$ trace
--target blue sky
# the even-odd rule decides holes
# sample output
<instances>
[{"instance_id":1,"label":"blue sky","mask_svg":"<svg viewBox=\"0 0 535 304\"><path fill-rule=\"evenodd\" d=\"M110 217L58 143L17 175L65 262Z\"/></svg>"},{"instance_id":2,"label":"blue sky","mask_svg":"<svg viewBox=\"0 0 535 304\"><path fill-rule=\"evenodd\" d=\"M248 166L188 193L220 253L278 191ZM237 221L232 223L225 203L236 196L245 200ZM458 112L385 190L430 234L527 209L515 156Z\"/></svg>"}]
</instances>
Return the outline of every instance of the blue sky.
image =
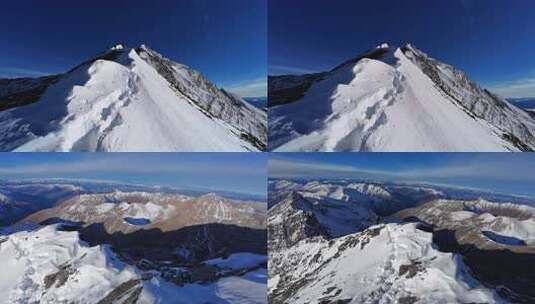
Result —
<instances>
[{"instance_id":1,"label":"blue sky","mask_svg":"<svg viewBox=\"0 0 535 304\"><path fill-rule=\"evenodd\" d=\"M51 1L31 0L3 1L0 14L0 77L41 76L46 74L63 72L118 42L124 42L131 47L145 43L165 56L199 70L215 83L247 96L266 96L267 47L267 0L196 0L179 1L171 0L120 0L106 1L102 0L84 1L60 0Z\"/></svg>"},{"instance_id":2,"label":"blue sky","mask_svg":"<svg viewBox=\"0 0 535 304\"><path fill-rule=\"evenodd\" d=\"M269 44L269 74L296 74L327 70L382 42L400 45L409 42L432 56L462 69L474 80L506 97L535 97L535 0L457 0L365 1L338 0L334 1L312 0L302 1L270 0L268 4Z\"/></svg>"},{"instance_id":3,"label":"blue sky","mask_svg":"<svg viewBox=\"0 0 535 304\"><path fill-rule=\"evenodd\" d=\"M535 154L531 153L276 153L269 156L268 172L270 177L317 178L349 178L379 180L403 182L423 182L484 189L497 192L535 196L535 175L532 170L535 166Z\"/></svg>"},{"instance_id":4,"label":"blue sky","mask_svg":"<svg viewBox=\"0 0 535 304\"><path fill-rule=\"evenodd\" d=\"M29 153L2 153L0 160L0 178L5 179L57 178L105 180L150 185L168 186L196 190L219 190L261 195L266 195L267 161L267 155L262 153Z\"/></svg>"}]
</instances>

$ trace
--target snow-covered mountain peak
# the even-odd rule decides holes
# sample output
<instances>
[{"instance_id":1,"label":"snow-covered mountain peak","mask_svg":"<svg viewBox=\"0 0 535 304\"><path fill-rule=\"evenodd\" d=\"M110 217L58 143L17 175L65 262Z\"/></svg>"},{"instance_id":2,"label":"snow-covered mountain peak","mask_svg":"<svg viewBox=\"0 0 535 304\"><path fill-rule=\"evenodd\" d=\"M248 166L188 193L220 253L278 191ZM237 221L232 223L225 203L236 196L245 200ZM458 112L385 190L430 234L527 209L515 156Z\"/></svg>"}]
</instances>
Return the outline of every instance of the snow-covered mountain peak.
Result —
<instances>
[{"instance_id":1,"label":"snow-covered mountain peak","mask_svg":"<svg viewBox=\"0 0 535 304\"><path fill-rule=\"evenodd\" d=\"M239 97L218 88L200 73L182 64L176 63L144 45L134 49L128 48L124 45L116 45L105 52L84 62L62 75L34 80L38 84L21 81L0 82L0 98L14 101L7 106L8 110L0 112L0 150L37 151L255 151L264 150L267 142L267 113L252 106Z\"/></svg>"},{"instance_id":2,"label":"snow-covered mountain peak","mask_svg":"<svg viewBox=\"0 0 535 304\"><path fill-rule=\"evenodd\" d=\"M127 48L126 45L123 44L123 43L119 43L115 45L110 48L110 50L114 51L118 50L122 50Z\"/></svg>"},{"instance_id":3,"label":"snow-covered mountain peak","mask_svg":"<svg viewBox=\"0 0 535 304\"><path fill-rule=\"evenodd\" d=\"M385 42L378 44L376 47L376 49L388 49L390 48L390 44L386 42Z\"/></svg>"},{"instance_id":4,"label":"snow-covered mountain peak","mask_svg":"<svg viewBox=\"0 0 535 304\"><path fill-rule=\"evenodd\" d=\"M270 149L280 151L529 151L535 149L535 120L527 113L471 81L465 73L451 66L434 59L410 44L397 48L390 45L373 49L343 63L328 72L297 76L289 75L269 77L270 111Z\"/></svg>"},{"instance_id":5,"label":"snow-covered mountain peak","mask_svg":"<svg viewBox=\"0 0 535 304\"><path fill-rule=\"evenodd\" d=\"M205 245L207 249L194 242L186 243L188 235L174 236L183 242L160 241L164 237L152 234L148 237L139 237L133 236L126 247L120 242L109 244L95 241L95 234L88 230L70 231L75 227L68 224L52 224L50 225L10 232L9 235L0 237L0 266L7 275L0 277L0 302L5 303L156 303L168 304L180 302L184 299L193 299L206 303L226 303L238 298L245 303L265 303L265 280L266 274L265 263L266 259L265 250L241 251L254 247L238 246L223 256L220 244L211 239L231 243L232 233L214 236L208 227L201 232L191 231L196 241ZM241 242L254 242L261 234L239 239ZM206 259L197 252L207 252ZM196 262L190 264L189 259Z\"/></svg>"},{"instance_id":6,"label":"snow-covered mountain peak","mask_svg":"<svg viewBox=\"0 0 535 304\"><path fill-rule=\"evenodd\" d=\"M530 200L522 204L507 202L514 197L489 196L482 192L472 193L457 189L426 185L413 185L390 183L373 183L331 179L327 180L271 180L268 189L272 206L268 212L269 283L268 288L270 303L515 303L531 303L535 299L533 270L526 266L535 263L535 213ZM366 212L350 212L357 209Z\"/></svg>"}]
</instances>

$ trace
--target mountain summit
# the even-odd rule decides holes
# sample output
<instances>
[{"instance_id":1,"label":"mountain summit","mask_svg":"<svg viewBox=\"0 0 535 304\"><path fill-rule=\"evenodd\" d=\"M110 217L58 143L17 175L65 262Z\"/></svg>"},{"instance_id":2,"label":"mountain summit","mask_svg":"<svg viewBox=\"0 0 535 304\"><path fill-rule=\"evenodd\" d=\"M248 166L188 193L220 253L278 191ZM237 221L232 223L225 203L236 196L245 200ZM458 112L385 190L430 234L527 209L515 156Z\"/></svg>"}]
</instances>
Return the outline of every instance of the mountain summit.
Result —
<instances>
[{"instance_id":1,"label":"mountain summit","mask_svg":"<svg viewBox=\"0 0 535 304\"><path fill-rule=\"evenodd\" d=\"M514 106L502 98L482 88L468 78L466 74L452 66L434 59L410 44L400 47L395 47L386 42L326 72L296 76L292 75L269 76L269 132L270 150L285 151L530 151L535 150L535 120L525 111Z\"/></svg>"},{"instance_id":2,"label":"mountain summit","mask_svg":"<svg viewBox=\"0 0 535 304\"><path fill-rule=\"evenodd\" d=\"M0 150L5 151L228 151L257 151L265 149L267 140L266 113L249 104L239 97L217 87L198 72L185 65L171 61L145 45L130 49L123 44L117 44L103 53L80 64L66 73L34 79L0 79Z\"/></svg>"}]
</instances>

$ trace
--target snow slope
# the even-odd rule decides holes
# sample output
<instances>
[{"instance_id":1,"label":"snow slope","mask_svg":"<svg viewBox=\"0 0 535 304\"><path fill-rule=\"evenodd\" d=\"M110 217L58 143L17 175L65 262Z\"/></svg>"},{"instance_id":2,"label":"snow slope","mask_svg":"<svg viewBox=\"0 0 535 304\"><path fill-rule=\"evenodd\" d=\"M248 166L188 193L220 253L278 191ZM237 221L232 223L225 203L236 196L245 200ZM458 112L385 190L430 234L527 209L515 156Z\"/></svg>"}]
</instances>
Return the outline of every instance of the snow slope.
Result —
<instances>
[{"instance_id":1,"label":"snow slope","mask_svg":"<svg viewBox=\"0 0 535 304\"><path fill-rule=\"evenodd\" d=\"M87 247L80 243L76 232L67 232L57 231L55 226L49 226L37 231L25 231L10 235L5 242L0 245L0 266L4 272L0 281L0 303L63 303L75 299L80 303L96 303L95 299L101 299L112 289L124 282L137 277L135 270L117 260L117 259L107 246ZM58 278L52 283L47 284L47 280L52 280L49 275L58 273L63 267L69 274L64 282Z\"/></svg>"},{"instance_id":2,"label":"snow slope","mask_svg":"<svg viewBox=\"0 0 535 304\"><path fill-rule=\"evenodd\" d=\"M78 238L78 233L58 230L58 226L52 225L35 230L17 232L7 236L0 237L0 266L4 274L0 277L0 303L12 304L19 303L75 303L79 304L106 303L124 304L129 303L147 304L154 303L166 304L189 303L267 303L266 294L267 276L265 268L247 272L240 276L228 276L210 283L194 283L181 286L172 283L157 275L147 278L143 275L143 271L121 261L108 245L89 247ZM249 265L254 261L264 261L268 258L246 253L242 253L231 259L231 265L240 270L243 265ZM240 258L246 259L240 264Z\"/></svg>"},{"instance_id":3,"label":"snow slope","mask_svg":"<svg viewBox=\"0 0 535 304\"><path fill-rule=\"evenodd\" d=\"M449 66L440 64L409 45L402 48L395 48L384 44L368 54L343 64L327 73L319 74L303 90L302 97L289 96L285 104L270 107L269 128L270 149L277 151L507 151L530 150L535 148L535 121L522 111L466 80L465 75ZM274 81L275 88L280 87L282 81Z\"/></svg>"},{"instance_id":4,"label":"snow slope","mask_svg":"<svg viewBox=\"0 0 535 304\"><path fill-rule=\"evenodd\" d=\"M271 206L268 212L268 236L269 268L268 292L270 303L512 303L531 303L535 297L533 290L535 253L534 241L535 229L533 201L510 202L504 196L475 192L470 194L461 189L390 183L371 183L348 180L276 180L270 180L268 188ZM473 195L480 195L498 199L491 201Z\"/></svg>"},{"instance_id":5,"label":"snow slope","mask_svg":"<svg viewBox=\"0 0 535 304\"><path fill-rule=\"evenodd\" d=\"M229 94L216 88L190 68L167 60L164 66L176 73L176 77L186 84L177 89L155 64L153 58L164 60L160 55L145 46L136 49L114 48L104 55L81 65L61 76L59 80L47 88L37 102L26 106L17 107L0 113L0 149L22 151L257 151L265 145L266 117L264 112Z\"/></svg>"},{"instance_id":6,"label":"snow slope","mask_svg":"<svg viewBox=\"0 0 535 304\"><path fill-rule=\"evenodd\" d=\"M374 226L362 232L353 234L329 241L319 238L302 241L290 248L273 252L270 258L268 290L271 303L318 303L322 301L332 303L500 303L500 299L490 290L473 279L458 255L438 251L432 244L432 234L416 229L416 224L388 224L379 226Z\"/></svg>"},{"instance_id":7,"label":"snow slope","mask_svg":"<svg viewBox=\"0 0 535 304\"><path fill-rule=\"evenodd\" d=\"M157 303L160 304L193 304L202 303L225 304L231 303L242 304L260 304L267 303L267 271L264 269L247 273L240 277L229 277L221 279L211 284L187 284L179 288L172 284L164 281L155 279L145 282L144 288L138 301L139 304Z\"/></svg>"}]
</instances>

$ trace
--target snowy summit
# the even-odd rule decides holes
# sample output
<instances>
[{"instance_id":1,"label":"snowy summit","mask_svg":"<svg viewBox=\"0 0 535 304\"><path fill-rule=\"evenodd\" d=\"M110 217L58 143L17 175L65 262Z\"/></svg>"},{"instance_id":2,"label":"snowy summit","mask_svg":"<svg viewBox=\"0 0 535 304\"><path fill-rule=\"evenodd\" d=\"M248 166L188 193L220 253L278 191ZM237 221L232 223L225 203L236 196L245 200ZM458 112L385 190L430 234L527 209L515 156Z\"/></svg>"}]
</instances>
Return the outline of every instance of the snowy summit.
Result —
<instances>
[{"instance_id":1,"label":"snowy summit","mask_svg":"<svg viewBox=\"0 0 535 304\"><path fill-rule=\"evenodd\" d=\"M0 150L5 151L223 151L257 151L265 149L267 140L267 121L266 113L249 104L239 97L218 88L197 71L167 59L145 45L135 48L129 48L122 44L117 44L104 53L82 63L64 74L32 79L0 79Z\"/></svg>"},{"instance_id":2,"label":"snowy summit","mask_svg":"<svg viewBox=\"0 0 535 304\"><path fill-rule=\"evenodd\" d=\"M302 75L269 76L269 149L280 151L505 151L535 151L535 121L530 114L471 81L462 71L430 57L410 44L399 48L383 42L373 49L341 64L328 72Z\"/></svg>"}]
</instances>

